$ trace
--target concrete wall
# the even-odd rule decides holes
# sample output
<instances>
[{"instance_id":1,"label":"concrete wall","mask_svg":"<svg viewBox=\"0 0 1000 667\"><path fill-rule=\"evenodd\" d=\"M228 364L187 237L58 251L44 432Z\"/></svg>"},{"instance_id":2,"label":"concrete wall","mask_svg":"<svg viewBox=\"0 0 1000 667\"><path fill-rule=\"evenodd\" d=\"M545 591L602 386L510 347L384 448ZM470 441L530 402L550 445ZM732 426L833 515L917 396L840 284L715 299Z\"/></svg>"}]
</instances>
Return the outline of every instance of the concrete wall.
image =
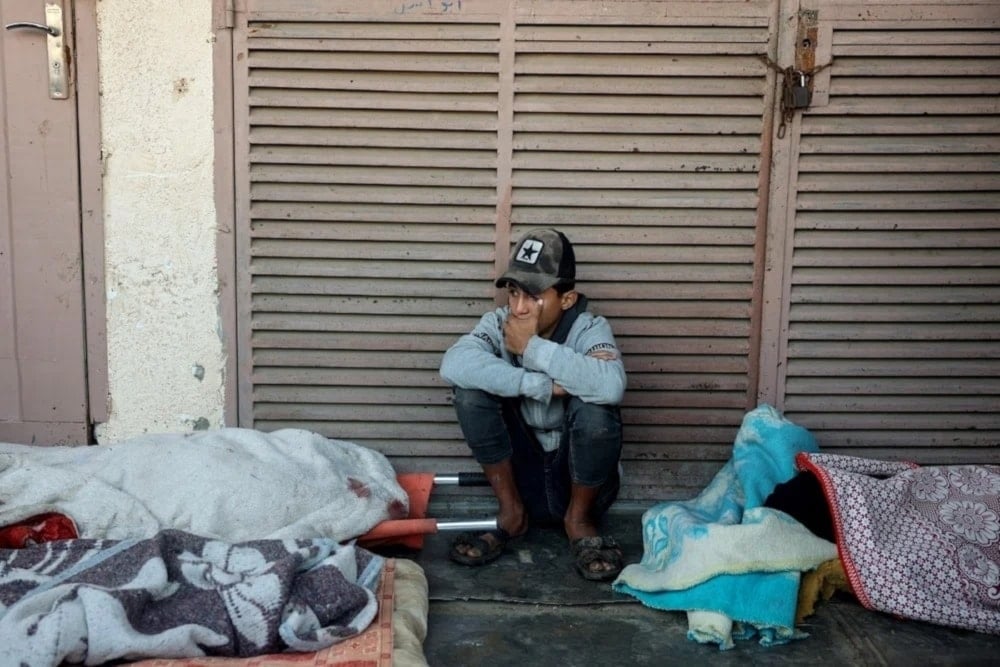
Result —
<instances>
[{"instance_id":1,"label":"concrete wall","mask_svg":"<svg viewBox=\"0 0 1000 667\"><path fill-rule=\"evenodd\" d=\"M98 3L102 144L105 161L104 192L110 420L96 429L99 442L114 441L140 433L201 429L222 426L224 357L219 310L216 249L216 223L213 193L213 141L211 0L174 0L170 2L136 2L132 0L104 0Z\"/></svg>"}]
</instances>

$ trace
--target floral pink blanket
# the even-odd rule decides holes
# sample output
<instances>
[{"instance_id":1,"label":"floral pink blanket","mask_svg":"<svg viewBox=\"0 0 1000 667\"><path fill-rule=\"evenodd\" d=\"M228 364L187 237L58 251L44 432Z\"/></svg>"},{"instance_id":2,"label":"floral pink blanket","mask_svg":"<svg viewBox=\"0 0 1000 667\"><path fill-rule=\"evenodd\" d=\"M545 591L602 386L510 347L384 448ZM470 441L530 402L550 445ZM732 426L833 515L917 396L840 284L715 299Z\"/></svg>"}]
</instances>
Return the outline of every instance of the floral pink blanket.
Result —
<instances>
[{"instance_id":1,"label":"floral pink blanket","mask_svg":"<svg viewBox=\"0 0 1000 667\"><path fill-rule=\"evenodd\" d=\"M833 517L840 557L859 601L867 608L918 620L1000 635L1000 466L978 465L927 467L837 455L800 453L796 461L799 468L813 472L820 481Z\"/></svg>"}]
</instances>

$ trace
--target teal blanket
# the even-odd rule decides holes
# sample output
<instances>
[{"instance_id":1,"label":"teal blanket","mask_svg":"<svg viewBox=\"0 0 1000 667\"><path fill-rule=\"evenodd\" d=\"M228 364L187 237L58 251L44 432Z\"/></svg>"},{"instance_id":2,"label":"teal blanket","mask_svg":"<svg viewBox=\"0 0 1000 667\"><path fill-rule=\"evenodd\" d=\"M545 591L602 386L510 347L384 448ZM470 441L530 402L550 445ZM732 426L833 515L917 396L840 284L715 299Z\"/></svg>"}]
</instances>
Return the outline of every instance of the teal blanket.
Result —
<instances>
[{"instance_id":1,"label":"teal blanket","mask_svg":"<svg viewBox=\"0 0 1000 667\"><path fill-rule=\"evenodd\" d=\"M615 590L634 596L648 606L659 609L689 611L689 639L717 643L723 648L731 648L735 639L758 636L765 646L804 636L793 628L800 573L836 556L836 546L817 537L787 514L761 506L774 487L796 475L795 456L799 451L815 452L819 449L811 433L787 420L773 408L764 404L746 415L735 440L732 456L708 486L693 500L663 502L651 508L643 516L644 555L640 563L627 566L614 584Z\"/></svg>"}]
</instances>

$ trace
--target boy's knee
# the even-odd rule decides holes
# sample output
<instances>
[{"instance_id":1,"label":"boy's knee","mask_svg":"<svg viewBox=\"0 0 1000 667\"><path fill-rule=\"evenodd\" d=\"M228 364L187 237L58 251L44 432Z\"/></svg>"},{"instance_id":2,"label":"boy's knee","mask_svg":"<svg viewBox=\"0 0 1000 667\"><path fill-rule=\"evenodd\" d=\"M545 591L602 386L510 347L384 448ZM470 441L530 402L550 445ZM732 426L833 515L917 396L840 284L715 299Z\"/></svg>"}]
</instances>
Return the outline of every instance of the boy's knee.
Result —
<instances>
[{"instance_id":1,"label":"boy's knee","mask_svg":"<svg viewBox=\"0 0 1000 667\"><path fill-rule=\"evenodd\" d=\"M568 407L568 415L571 422L571 428L577 432L596 433L605 437L621 433L621 423L620 408L616 406L587 403L573 396Z\"/></svg>"},{"instance_id":2,"label":"boy's knee","mask_svg":"<svg viewBox=\"0 0 1000 667\"><path fill-rule=\"evenodd\" d=\"M484 391L476 389L468 389L455 387L453 391L453 401L456 409L460 411L469 409L486 408L491 408L497 404L497 399L490 394Z\"/></svg>"}]
</instances>

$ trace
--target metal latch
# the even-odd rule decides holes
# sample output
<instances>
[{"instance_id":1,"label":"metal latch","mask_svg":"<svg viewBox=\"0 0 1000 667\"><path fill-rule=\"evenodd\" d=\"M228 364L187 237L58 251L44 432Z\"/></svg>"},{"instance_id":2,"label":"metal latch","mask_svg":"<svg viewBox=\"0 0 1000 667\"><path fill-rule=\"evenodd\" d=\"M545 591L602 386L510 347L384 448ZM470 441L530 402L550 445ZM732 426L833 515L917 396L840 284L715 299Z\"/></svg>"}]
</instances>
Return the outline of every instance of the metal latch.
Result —
<instances>
[{"instance_id":1,"label":"metal latch","mask_svg":"<svg viewBox=\"0 0 1000 667\"><path fill-rule=\"evenodd\" d=\"M18 22L10 23L5 26L6 30L25 29L39 30L46 33L48 63L49 95L51 99L67 99L69 95L69 76L67 55L65 45L62 7L58 4L46 3L45 8L46 24L42 24L31 22Z\"/></svg>"}]
</instances>

